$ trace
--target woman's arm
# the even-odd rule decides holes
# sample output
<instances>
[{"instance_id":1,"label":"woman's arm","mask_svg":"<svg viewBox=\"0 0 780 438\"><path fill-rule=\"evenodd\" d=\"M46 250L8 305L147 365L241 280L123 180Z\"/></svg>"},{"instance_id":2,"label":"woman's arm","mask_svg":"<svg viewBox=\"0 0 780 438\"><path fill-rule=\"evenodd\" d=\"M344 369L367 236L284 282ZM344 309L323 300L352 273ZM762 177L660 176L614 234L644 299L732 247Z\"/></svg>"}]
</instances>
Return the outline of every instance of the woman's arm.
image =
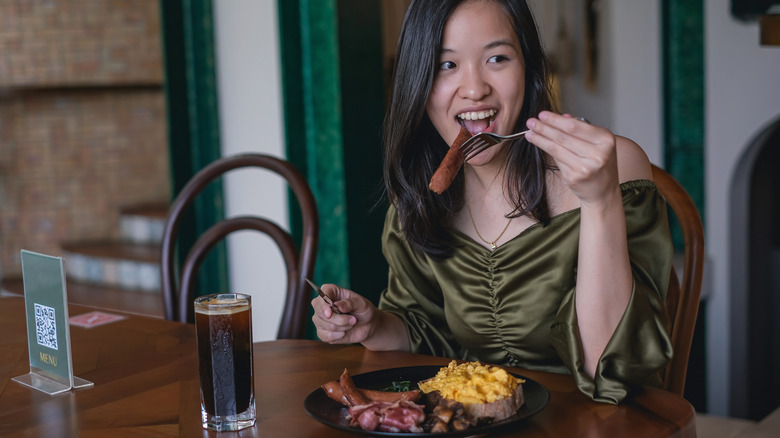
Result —
<instances>
[{"instance_id":1,"label":"woman's arm","mask_svg":"<svg viewBox=\"0 0 780 438\"><path fill-rule=\"evenodd\" d=\"M582 202L581 215L577 281L575 303L585 359L585 372L590 376L594 376L598 361L624 313L632 290L633 280L629 258L625 215L619 186L616 182L614 190L610 190L596 202ZM644 152L634 142L617 136L616 145L618 174L619 182L643 179L652 179L650 164Z\"/></svg>"},{"instance_id":2,"label":"woman's arm","mask_svg":"<svg viewBox=\"0 0 780 438\"><path fill-rule=\"evenodd\" d=\"M651 170L646 155L636 144L624 138L617 137L607 130L580 122L569 117L543 112L538 119L528 120L532 133L528 139L552 156L560 170L560 176L580 201L581 217L575 306L584 359L584 372L592 378L595 374L599 360L623 315L631 296L633 281L628 251L625 215L619 185L620 181L651 178Z\"/></svg>"}]
</instances>

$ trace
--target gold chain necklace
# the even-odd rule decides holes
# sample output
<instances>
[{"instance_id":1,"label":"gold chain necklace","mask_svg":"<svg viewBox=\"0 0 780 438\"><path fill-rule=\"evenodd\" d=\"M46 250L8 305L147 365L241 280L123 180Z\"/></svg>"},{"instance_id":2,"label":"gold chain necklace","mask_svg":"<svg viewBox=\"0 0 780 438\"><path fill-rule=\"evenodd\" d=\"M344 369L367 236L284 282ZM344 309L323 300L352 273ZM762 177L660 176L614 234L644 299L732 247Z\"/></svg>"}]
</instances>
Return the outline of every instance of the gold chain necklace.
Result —
<instances>
[{"instance_id":1,"label":"gold chain necklace","mask_svg":"<svg viewBox=\"0 0 780 438\"><path fill-rule=\"evenodd\" d=\"M472 212L469 201L468 196L466 196L466 201L467 207L470 217L472 224L477 235L483 242L491 246L491 251L496 250L497 246L496 244L506 231L514 218L510 218L505 227L499 235L492 242L485 239L480 233L476 225Z\"/></svg>"}]
</instances>

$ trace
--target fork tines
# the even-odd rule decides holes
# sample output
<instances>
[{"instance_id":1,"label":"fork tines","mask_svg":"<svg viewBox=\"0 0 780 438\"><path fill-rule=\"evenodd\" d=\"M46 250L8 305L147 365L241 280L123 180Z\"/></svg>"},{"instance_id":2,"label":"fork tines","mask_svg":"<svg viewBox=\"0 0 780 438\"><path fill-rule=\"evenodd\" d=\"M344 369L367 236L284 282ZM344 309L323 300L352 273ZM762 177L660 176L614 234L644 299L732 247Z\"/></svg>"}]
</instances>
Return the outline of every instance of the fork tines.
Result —
<instances>
[{"instance_id":1,"label":"fork tines","mask_svg":"<svg viewBox=\"0 0 780 438\"><path fill-rule=\"evenodd\" d=\"M466 162L470 159L483 151L488 148L496 144L492 139L477 135L464 142L459 149L464 153Z\"/></svg>"}]
</instances>

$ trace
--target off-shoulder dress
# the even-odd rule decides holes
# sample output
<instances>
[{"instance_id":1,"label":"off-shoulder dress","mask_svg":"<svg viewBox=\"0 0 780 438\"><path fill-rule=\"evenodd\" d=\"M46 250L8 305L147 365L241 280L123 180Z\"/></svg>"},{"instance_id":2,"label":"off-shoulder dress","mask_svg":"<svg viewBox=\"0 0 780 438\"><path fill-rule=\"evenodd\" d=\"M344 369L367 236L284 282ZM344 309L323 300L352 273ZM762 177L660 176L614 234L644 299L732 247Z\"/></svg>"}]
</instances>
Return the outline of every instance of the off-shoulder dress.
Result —
<instances>
[{"instance_id":1,"label":"off-shoulder dress","mask_svg":"<svg viewBox=\"0 0 780 438\"><path fill-rule=\"evenodd\" d=\"M573 374L580 390L595 400L617 404L625 398L632 385L660 383L660 372L672 355L664 300L669 280L673 253L665 202L652 181L638 180L621 184L627 226L628 242L634 285L629 304L600 360L593 380L582 371L583 360L574 302L579 234L579 208L554 216L548 225L535 224L492 252L459 231L452 231L457 246L452 257L437 261L411 249L400 228L397 209L392 205L388 210L382 239L383 251L389 265L389 281L378 306L399 316L406 324L413 352L533 369Z\"/></svg>"}]
</instances>

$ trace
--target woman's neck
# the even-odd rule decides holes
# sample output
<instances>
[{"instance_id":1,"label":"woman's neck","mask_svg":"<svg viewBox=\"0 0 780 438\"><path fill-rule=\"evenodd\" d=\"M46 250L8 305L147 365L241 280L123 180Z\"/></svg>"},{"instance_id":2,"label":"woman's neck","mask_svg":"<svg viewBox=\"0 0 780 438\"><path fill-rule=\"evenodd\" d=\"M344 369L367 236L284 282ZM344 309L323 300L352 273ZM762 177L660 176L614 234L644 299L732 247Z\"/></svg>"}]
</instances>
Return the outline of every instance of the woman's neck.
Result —
<instances>
[{"instance_id":1,"label":"woman's neck","mask_svg":"<svg viewBox=\"0 0 780 438\"><path fill-rule=\"evenodd\" d=\"M467 163L464 166L465 185L467 190L467 194L485 195L490 194L494 196L503 196L506 192L506 178L507 172L506 159L506 155L502 149L500 152L493 157L487 162L474 165ZM482 157L477 157L478 160Z\"/></svg>"},{"instance_id":2,"label":"woman's neck","mask_svg":"<svg viewBox=\"0 0 780 438\"><path fill-rule=\"evenodd\" d=\"M489 169L484 166L478 167L472 167L467 164L465 169L465 187L468 193L477 196L484 196L490 194L494 196L500 195L505 192L505 171L502 169L498 170L494 169Z\"/></svg>"}]
</instances>

